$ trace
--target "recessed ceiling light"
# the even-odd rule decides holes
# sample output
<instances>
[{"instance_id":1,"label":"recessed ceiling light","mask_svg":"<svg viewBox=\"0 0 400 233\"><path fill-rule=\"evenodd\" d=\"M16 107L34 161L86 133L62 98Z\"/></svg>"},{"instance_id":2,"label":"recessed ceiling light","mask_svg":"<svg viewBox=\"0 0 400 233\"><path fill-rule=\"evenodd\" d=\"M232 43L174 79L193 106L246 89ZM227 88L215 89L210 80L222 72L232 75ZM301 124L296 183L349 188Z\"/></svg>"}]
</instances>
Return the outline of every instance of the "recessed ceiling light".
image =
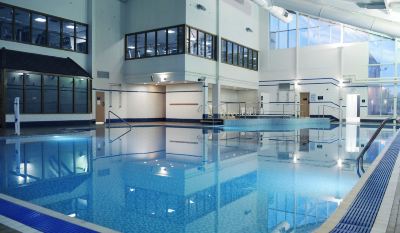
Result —
<instances>
[{"instance_id":1,"label":"recessed ceiling light","mask_svg":"<svg viewBox=\"0 0 400 233\"><path fill-rule=\"evenodd\" d=\"M73 29L76 28L72 25L67 25L66 28L71 29Z\"/></svg>"},{"instance_id":2,"label":"recessed ceiling light","mask_svg":"<svg viewBox=\"0 0 400 233\"><path fill-rule=\"evenodd\" d=\"M40 23L46 22L46 19L45 18L37 17L39 18L35 18L36 23L37 22L42 22Z\"/></svg>"},{"instance_id":3,"label":"recessed ceiling light","mask_svg":"<svg viewBox=\"0 0 400 233\"><path fill-rule=\"evenodd\" d=\"M131 49L135 49L135 46L129 46L126 48Z\"/></svg>"},{"instance_id":4,"label":"recessed ceiling light","mask_svg":"<svg viewBox=\"0 0 400 233\"><path fill-rule=\"evenodd\" d=\"M173 34L177 32L174 30L168 30L169 35L170 34Z\"/></svg>"}]
</instances>

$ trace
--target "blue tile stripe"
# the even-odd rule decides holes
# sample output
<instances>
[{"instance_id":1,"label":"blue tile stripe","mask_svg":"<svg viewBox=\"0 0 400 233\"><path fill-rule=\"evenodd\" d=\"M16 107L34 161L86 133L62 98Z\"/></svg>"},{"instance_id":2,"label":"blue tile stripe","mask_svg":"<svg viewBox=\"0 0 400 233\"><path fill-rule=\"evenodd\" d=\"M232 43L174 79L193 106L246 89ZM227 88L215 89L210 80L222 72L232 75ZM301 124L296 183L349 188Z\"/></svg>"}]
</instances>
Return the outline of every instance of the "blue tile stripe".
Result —
<instances>
[{"instance_id":1,"label":"blue tile stripe","mask_svg":"<svg viewBox=\"0 0 400 233\"><path fill-rule=\"evenodd\" d=\"M46 233L93 233L98 232L74 224L69 222L64 221L60 219L46 215L22 206L13 203L0 198L0 215L2 215L13 220L21 223L37 230Z\"/></svg>"},{"instance_id":2,"label":"blue tile stripe","mask_svg":"<svg viewBox=\"0 0 400 233\"><path fill-rule=\"evenodd\" d=\"M400 134L398 134L388 149L379 163L357 195L350 206L350 208L331 232L332 233L345 233L349 232L358 233L370 233L373 226L385 193L395 164L400 150Z\"/></svg>"}]
</instances>

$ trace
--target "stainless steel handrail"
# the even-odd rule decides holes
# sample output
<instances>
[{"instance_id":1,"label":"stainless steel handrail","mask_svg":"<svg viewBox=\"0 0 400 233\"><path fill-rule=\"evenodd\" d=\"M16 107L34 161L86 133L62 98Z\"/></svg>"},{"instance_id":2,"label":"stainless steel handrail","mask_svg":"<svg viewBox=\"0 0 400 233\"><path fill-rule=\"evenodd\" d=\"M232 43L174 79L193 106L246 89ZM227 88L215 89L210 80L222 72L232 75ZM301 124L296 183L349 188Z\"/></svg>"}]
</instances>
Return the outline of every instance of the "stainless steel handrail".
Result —
<instances>
[{"instance_id":1,"label":"stainless steel handrail","mask_svg":"<svg viewBox=\"0 0 400 233\"><path fill-rule=\"evenodd\" d=\"M387 123L394 120L398 123L399 121L399 119L393 118L385 118L387 119L383 120L378 128L374 133L366 145L361 152L357 158L357 173L359 177L361 177L360 168L363 174L365 171L363 167L363 159L364 155L371 145L376 138Z\"/></svg>"},{"instance_id":2,"label":"stainless steel handrail","mask_svg":"<svg viewBox=\"0 0 400 233\"><path fill-rule=\"evenodd\" d=\"M111 111L108 111L108 127L110 127L111 121L111 114L115 116L124 123L129 126L129 127L131 130L133 126L130 124L125 120L120 117L115 113Z\"/></svg>"}]
</instances>

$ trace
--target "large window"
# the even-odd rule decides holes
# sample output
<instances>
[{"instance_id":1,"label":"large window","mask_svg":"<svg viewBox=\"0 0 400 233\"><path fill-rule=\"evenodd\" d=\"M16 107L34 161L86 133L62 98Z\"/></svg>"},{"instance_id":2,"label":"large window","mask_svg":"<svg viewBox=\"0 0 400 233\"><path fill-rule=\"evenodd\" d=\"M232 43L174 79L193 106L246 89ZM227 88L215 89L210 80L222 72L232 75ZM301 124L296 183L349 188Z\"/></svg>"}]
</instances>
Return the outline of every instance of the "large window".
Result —
<instances>
[{"instance_id":1,"label":"large window","mask_svg":"<svg viewBox=\"0 0 400 233\"><path fill-rule=\"evenodd\" d=\"M20 112L28 114L29 113L90 113L90 108L89 104L90 94L89 90L90 84L90 80L84 78L64 77L60 77L52 75L43 75L35 73L27 73L12 71L7 72L7 93L8 113L14 113L14 101L15 97L20 97Z\"/></svg>"},{"instance_id":2,"label":"large window","mask_svg":"<svg viewBox=\"0 0 400 233\"><path fill-rule=\"evenodd\" d=\"M369 86L368 89L368 114L371 115L393 115L395 89L393 85L377 85L375 86Z\"/></svg>"},{"instance_id":3,"label":"large window","mask_svg":"<svg viewBox=\"0 0 400 233\"><path fill-rule=\"evenodd\" d=\"M257 71L258 69L258 52L252 49L243 46L233 42L223 39L221 41L221 62L224 63L233 65L253 70Z\"/></svg>"},{"instance_id":4,"label":"large window","mask_svg":"<svg viewBox=\"0 0 400 233\"><path fill-rule=\"evenodd\" d=\"M125 52L126 50L126 59L137 59L147 57L160 56L178 54L182 54L184 51L184 26L177 26L173 27L165 28L144 32L135 33L126 35L125 41L126 45Z\"/></svg>"},{"instance_id":5,"label":"large window","mask_svg":"<svg viewBox=\"0 0 400 233\"><path fill-rule=\"evenodd\" d=\"M0 39L9 40L54 48L70 50L84 53L88 52L87 44L88 38L88 25L69 20L65 20L57 17L47 15L21 8L0 3Z\"/></svg>"},{"instance_id":6,"label":"large window","mask_svg":"<svg viewBox=\"0 0 400 233\"><path fill-rule=\"evenodd\" d=\"M32 13L32 43L35 44L45 46L47 45L47 37L46 26L47 18L46 16L34 13L33 15Z\"/></svg>"},{"instance_id":7,"label":"large window","mask_svg":"<svg viewBox=\"0 0 400 233\"><path fill-rule=\"evenodd\" d=\"M6 6L0 5L0 38L3 39L8 40L12 40L13 38L13 8Z\"/></svg>"},{"instance_id":8,"label":"large window","mask_svg":"<svg viewBox=\"0 0 400 233\"><path fill-rule=\"evenodd\" d=\"M188 52L189 54L207 58L209 59L216 60L217 58L215 51L216 51L216 36L210 34L206 32L196 29L195 29L188 26L186 28L188 35L187 34Z\"/></svg>"},{"instance_id":9,"label":"large window","mask_svg":"<svg viewBox=\"0 0 400 233\"><path fill-rule=\"evenodd\" d=\"M292 14L293 19L290 23L286 23L280 20L274 16L270 14L270 48L273 49L277 49L292 48L296 47L296 21L297 21L295 13L289 13Z\"/></svg>"},{"instance_id":10,"label":"large window","mask_svg":"<svg viewBox=\"0 0 400 233\"><path fill-rule=\"evenodd\" d=\"M341 39L341 26L339 23L335 23L321 19L316 18L300 14L299 17L299 31L300 35L299 42L301 47L316 45L329 44L336 43L340 43Z\"/></svg>"}]
</instances>

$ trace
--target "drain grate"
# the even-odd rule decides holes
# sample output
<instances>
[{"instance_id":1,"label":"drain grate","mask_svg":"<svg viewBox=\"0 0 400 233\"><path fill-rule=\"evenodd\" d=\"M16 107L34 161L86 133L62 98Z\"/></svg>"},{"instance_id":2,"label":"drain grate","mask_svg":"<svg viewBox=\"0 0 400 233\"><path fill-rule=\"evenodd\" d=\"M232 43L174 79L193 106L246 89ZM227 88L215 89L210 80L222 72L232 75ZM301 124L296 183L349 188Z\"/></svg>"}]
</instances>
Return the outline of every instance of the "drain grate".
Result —
<instances>
[{"instance_id":1,"label":"drain grate","mask_svg":"<svg viewBox=\"0 0 400 233\"><path fill-rule=\"evenodd\" d=\"M400 133L394 140L375 169L359 192L345 215L330 233L367 233L371 231L381 204L398 155L400 150Z\"/></svg>"},{"instance_id":2,"label":"drain grate","mask_svg":"<svg viewBox=\"0 0 400 233\"><path fill-rule=\"evenodd\" d=\"M0 198L0 214L30 227L45 233L57 232L60 233L95 233L96 231L91 230L60 219L49 216L30 209L13 203Z\"/></svg>"}]
</instances>

